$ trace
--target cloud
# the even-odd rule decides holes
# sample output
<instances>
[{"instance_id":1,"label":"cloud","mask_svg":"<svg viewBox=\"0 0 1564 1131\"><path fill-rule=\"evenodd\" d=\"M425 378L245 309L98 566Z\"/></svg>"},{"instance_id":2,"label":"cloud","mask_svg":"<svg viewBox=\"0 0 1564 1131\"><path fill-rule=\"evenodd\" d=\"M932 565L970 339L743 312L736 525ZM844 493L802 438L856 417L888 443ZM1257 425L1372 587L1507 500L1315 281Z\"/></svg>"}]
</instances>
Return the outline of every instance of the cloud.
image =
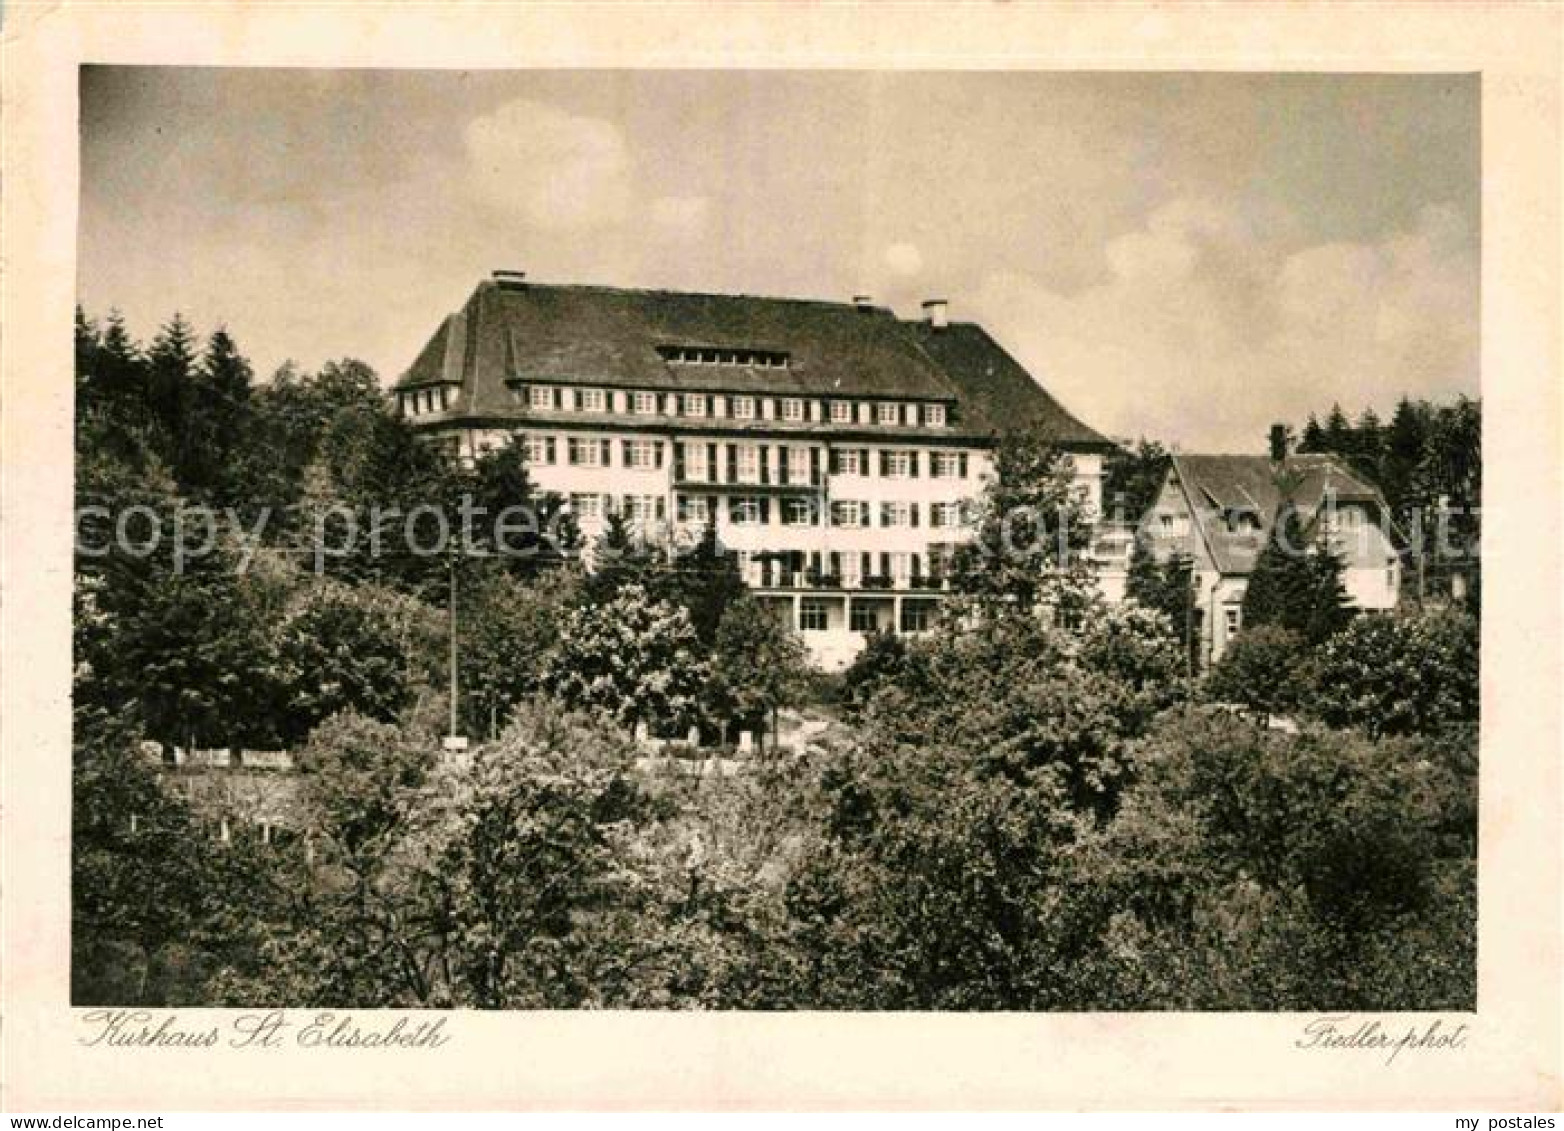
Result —
<instances>
[{"instance_id":1,"label":"cloud","mask_svg":"<svg viewBox=\"0 0 1564 1131\"><path fill-rule=\"evenodd\" d=\"M1260 451L1270 421L1298 422L1338 401L1351 412L1370 404L1383 414L1402 393L1436 397L1478 390L1478 268L1475 247L1455 208L1427 207L1411 227L1370 242L1336 242L1291 249L1269 234L1272 228L1201 200L1179 199L1158 208L1140 227L1117 234L1104 246L1105 280L1070 294L1052 290L1024 272L990 274L974 298L978 313L1057 396L1094 426L1118 436L1145 434L1196 449Z\"/></svg>"},{"instance_id":2,"label":"cloud","mask_svg":"<svg viewBox=\"0 0 1564 1131\"><path fill-rule=\"evenodd\" d=\"M887 247L883 256L885 264L898 276L907 277L915 276L922 270L923 260L921 253L915 245L905 242L898 242Z\"/></svg>"},{"instance_id":3,"label":"cloud","mask_svg":"<svg viewBox=\"0 0 1564 1131\"><path fill-rule=\"evenodd\" d=\"M477 201L497 210L521 213L534 226L546 229L580 229L620 223L630 213L633 167L623 135L616 125L600 119L572 114L545 103L517 98L468 123L464 131L467 187Z\"/></svg>"}]
</instances>

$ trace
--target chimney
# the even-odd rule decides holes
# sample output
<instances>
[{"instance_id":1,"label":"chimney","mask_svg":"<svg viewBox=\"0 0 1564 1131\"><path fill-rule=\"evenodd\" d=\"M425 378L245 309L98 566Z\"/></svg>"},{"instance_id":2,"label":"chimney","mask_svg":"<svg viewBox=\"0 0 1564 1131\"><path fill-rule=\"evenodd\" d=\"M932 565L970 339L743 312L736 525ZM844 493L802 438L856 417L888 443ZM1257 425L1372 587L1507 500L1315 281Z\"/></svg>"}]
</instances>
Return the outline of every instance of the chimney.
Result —
<instances>
[{"instance_id":1,"label":"chimney","mask_svg":"<svg viewBox=\"0 0 1564 1131\"><path fill-rule=\"evenodd\" d=\"M524 289L526 276L524 271L505 269L497 269L492 272L493 281L500 287L506 289Z\"/></svg>"},{"instance_id":2,"label":"chimney","mask_svg":"<svg viewBox=\"0 0 1564 1131\"><path fill-rule=\"evenodd\" d=\"M1291 450L1293 438L1292 429L1284 423L1273 423L1270 428L1268 436L1269 455L1272 463L1277 464L1284 463L1291 454Z\"/></svg>"},{"instance_id":3,"label":"chimney","mask_svg":"<svg viewBox=\"0 0 1564 1131\"><path fill-rule=\"evenodd\" d=\"M872 296L863 294L853 295L852 303L860 312L867 313L872 312L874 308L874 302Z\"/></svg>"},{"instance_id":4,"label":"chimney","mask_svg":"<svg viewBox=\"0 0 1564 1131\"><path fill-rule=\"evenodd\" d=\"M921 304L925 320L932 329L944 329L948 324L948 302L944 299L928 299Z\"/></svg>"}]
</instances>

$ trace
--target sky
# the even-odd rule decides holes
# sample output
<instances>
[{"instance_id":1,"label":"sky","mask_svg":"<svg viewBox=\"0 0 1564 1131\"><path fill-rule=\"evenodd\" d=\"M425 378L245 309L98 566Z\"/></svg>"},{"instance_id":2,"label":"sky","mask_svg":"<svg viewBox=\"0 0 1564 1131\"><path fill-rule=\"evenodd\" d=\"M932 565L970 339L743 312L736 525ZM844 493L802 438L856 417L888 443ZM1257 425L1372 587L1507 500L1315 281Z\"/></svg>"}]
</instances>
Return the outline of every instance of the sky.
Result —
<instances>
[{"instance_id":1,"label":"sky","mask_svg":"<svg viewBox=\"0 0 1564 1131\"><path fill-rule=\"evenodd\" d=\"M289 358L310 369L333 357L357 356L394 381L437 327L494 268L525 270L531 280L846 300L864 293L912 318L925 297L948 298L952 319L980 322L1074 413L1111 437L1149 436L1188 451L1263 451L1268 424L1342 406L1388 414L1398 398L1478 394L1480 111L1477 76L1005 72L549 71L467 72L83 67L78 297L95 317L117 307L142 339L178 310L204 332L225 324L263 376Z\"/></svg>"}]
</instances>

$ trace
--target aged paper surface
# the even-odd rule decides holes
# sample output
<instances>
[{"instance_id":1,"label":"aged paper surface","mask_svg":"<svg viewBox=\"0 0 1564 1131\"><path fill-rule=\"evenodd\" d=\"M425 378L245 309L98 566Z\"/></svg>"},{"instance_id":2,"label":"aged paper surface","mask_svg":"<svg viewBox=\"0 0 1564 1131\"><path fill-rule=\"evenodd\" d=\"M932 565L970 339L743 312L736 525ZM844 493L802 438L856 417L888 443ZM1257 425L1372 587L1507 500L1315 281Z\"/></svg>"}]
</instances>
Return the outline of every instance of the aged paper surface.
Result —
<instances>
[{"instance_id":1,"label":"aged paper surface","mask_svg":"<svg viewBox=\"0 0 1564 1131\"><path fill-rule=\"evenodd\" d=\"M4 22L4 763L4 1101L10 1109L425 1108L1120 1108L1553 1109L1560 1103L1560 628L1559 123L1561 11L1555 6L1157 6L881 5L550 5L466 9L9 5ZM89 1029L68 1003L70 769L71 317L76 294L77 66L87 63L376 68L811 68L1481 72L1483 110L1483 393L1488 405L1488 520L1481 805L1479 1006L1475 1015L1441 1015L1442 1024L1471 1027L1461 1048L1399 1057L1389 1066L1373 1052L1300 1048L1310 1015L450 1014L440 1048L380 1050L86 1047ZM181 1029L232 1025L222 1011L181 1010ZM1377 1017L1396 1031L1434 1017Z\"/></svg>"}]
</instances>

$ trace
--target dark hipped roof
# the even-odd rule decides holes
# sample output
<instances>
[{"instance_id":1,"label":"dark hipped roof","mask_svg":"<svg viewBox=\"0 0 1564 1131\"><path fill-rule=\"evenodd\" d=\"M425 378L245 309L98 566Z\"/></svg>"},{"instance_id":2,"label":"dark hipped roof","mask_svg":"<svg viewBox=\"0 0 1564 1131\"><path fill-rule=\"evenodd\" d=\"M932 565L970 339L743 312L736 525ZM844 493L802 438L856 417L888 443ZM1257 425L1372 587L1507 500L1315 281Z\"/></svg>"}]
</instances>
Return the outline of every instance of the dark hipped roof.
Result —
<instances>
[{"instance_id":1,"label":"dark hipped roof","mask_svg":"<svg viewBox=\"0 0 1564 1131\"><path fill-rule=\"evenodd\" d=\"M915 399L954 403L960 431L988 434L1030 424L1060 444L1107 446L1105 439L1069 414L979 327L958 323L939 330L898 320L889 309L818 301L577 286L481 283L462 310L445 320L397 384L398 389L448 381L462 386L452 411L457 415L505 417L519 413L505 382L527 380L624 388ZM658 348L671 346L770 351L788 355L787 366L685 365L665 361Z\"/></svg>"},{"instance_id":2,"label":"dark hipped roof","mask_svg":"<svg viewBox=\"0 0 1564 1131\"><path fill-rule=\"evenodd\" d=\"M986 431L997 433L1013 429L1035 431L1054 444L1082 447L1113 447L1111 442L1070 413L981 327L970 323L952 323L938 329L924 322L903 323L957 389L969 421L978 421Z\"/></svg>"},{"instance_id":3,"label":"dark hipped roof","mask_svg":"<svg viewBox=\"0 0 1564 1131\"><path fill-rule=\"evenodd\" d=\"M1381 514L1387 513L1380 491L1331 454L1301 454L1288 457L1279 474L1269 457L1257 455L1176 455L1172 456L1173 472L1181 483L1218 568L1224 574L1249 574L1269 536L1270 528L1282 500L1281 484L1289 484L1291 501L1311 520L1329 494L1340 502L1363 502L1377 505ZM1225 519L1229 512L1250 513L1259 520L1258 531L1229 530Z\"/></svg>"}]
</instances>

